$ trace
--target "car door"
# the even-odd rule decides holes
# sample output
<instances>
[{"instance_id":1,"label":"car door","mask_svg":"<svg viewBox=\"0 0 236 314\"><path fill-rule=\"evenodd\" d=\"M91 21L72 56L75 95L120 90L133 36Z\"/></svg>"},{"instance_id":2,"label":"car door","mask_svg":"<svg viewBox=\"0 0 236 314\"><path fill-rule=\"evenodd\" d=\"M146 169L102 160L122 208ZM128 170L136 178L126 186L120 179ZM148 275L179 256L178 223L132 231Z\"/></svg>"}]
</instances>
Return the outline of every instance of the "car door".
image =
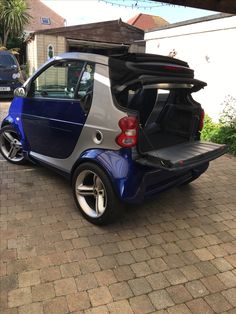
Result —
<instances>
[{"instance_id":1,"label":"car door","mask_svg":"<svg viewBox=\"0 0 236 314\"><path fill-rule=\"evenodd\" d=\"M84 83L82 79L85 75L88 63L83 61L73 60L61 60L55 62L48 67L30 82L28 97L25 98L22 110L22 119L24 132L31 151L46 156L64 159L71 155L78 140L87 116L87 112L81 107L81 101L86 93L82 87ZM94 69L94 64L90 64L93 71ZM91 84L94 82L91 77Z\"/></svg>"}]
</instances>

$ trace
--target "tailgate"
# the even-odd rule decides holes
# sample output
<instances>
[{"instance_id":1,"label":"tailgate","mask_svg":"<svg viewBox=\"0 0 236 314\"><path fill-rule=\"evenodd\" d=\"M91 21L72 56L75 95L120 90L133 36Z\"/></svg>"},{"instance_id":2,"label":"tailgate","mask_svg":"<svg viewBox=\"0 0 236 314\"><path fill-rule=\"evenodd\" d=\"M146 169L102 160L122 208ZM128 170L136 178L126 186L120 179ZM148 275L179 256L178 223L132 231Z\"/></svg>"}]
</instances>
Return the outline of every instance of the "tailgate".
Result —
<instances>
[{"instance_id":1,"label":"tailgate","mask_svg":"<svg viewBox=\"0 0 236 314\"><path fill-rule=\"evenodd\" d=\"M205 162L208 162L217 158L227 152L227 146L225 145L199 141L193 142L187 142L172 146L147 152L140 157L137 162L144 165L155 166L163 168L169 170L178 170L194 167Z\"/></svg>"}]
</instances>

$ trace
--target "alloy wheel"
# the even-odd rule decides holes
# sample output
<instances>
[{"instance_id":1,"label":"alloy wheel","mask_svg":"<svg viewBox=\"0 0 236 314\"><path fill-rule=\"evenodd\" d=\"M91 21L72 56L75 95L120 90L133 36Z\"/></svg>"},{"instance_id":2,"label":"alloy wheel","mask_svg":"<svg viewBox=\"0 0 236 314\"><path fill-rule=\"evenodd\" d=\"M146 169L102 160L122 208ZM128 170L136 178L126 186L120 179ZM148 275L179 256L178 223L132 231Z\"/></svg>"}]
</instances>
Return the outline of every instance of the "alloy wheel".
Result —
<instances>
[{"instance_id":1,"label":"alloy wheel","mask_svg":"<svg viewBox=\"0 0 236 314\"><path fill-rule=\"evenodd\" d=\"M107 205L107 193L104 185L101 179L95 172L88 170L84 170L77 176L75 187L76 197L81 208L89 217L94 218L98 218L103 215L106 209Z\"/></svg>"},{"instance_id":2,"label":"alloy wheel","mask_svg":"<svg viewBox=\"0 0 236 314\"><path fill-rule=\"evenodd\" d=\"M24 158L23 154L22 145L19 139L17 132L14 130L4 130L1 135L0 138L0 148L2 153L7 160L14 162L21 162Z\"/></svg>"}]
</instances>

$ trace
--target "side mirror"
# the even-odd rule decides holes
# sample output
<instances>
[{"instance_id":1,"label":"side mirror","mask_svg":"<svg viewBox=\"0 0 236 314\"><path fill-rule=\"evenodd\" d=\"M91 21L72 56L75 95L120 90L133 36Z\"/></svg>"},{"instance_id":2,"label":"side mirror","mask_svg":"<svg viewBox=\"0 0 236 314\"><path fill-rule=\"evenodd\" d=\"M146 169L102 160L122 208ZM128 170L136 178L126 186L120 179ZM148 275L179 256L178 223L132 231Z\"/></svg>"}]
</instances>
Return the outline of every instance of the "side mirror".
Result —
<instances>
[{"instance_id":1,"label":"side mirror","mask_svg":"<svg viewBox=\"0 0 236 314\"><path fill-rule=\"evenodd\" d=\"M14 92L14 96L19 97L25 97L26 95L26 91L24 87L19 87L15 89Z\"/></svg>"}]
</instances>

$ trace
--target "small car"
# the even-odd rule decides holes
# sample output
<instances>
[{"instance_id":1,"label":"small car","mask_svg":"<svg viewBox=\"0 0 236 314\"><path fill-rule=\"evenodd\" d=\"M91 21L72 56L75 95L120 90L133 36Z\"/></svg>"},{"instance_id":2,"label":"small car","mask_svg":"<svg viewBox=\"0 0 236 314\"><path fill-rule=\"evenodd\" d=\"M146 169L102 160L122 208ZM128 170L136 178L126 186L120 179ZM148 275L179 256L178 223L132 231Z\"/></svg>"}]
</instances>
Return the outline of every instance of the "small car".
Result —
<instances>
[{"instance_id":1,"label":"small car","mask_svg":"<svg viewBox=\"0 0 236 314\"><path fill-rule=\"evenodd\" d=\"M24 79L24 75L16 58L11 52L7 51L0 51L0 99L3 98L12 98L14 95L14 90L18 87L22 86L25 80Z\"/></svg>"},{"instance_id":2,"label":"small car","mask_svg":"<svg viewBox=\"0 0 236 314\"><path fill-rule=\"evenodd\" d=\"M41 67L16 91L7 116L2 123L0 133L0 150L5 159L15 164L21 164L29 160L35 163L39 163L53 169L71 180L74 198L79 210L86 219L95 224L105 224L115 220L120 213L124 203L139 203L170 187L186 184L196 179L207 170L210 161L224 154L227 150L226 146L201 141L200 137L203 126L204 112L200 104L193 99L192 94L205 87L205 83L194 78L194 73L184 61L159 55L132 53L106 56L88 53L70 52L57 56L47 62Z\"/></svg>"}]
</instances>

